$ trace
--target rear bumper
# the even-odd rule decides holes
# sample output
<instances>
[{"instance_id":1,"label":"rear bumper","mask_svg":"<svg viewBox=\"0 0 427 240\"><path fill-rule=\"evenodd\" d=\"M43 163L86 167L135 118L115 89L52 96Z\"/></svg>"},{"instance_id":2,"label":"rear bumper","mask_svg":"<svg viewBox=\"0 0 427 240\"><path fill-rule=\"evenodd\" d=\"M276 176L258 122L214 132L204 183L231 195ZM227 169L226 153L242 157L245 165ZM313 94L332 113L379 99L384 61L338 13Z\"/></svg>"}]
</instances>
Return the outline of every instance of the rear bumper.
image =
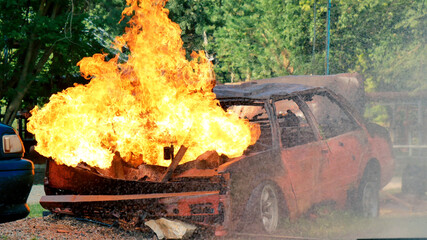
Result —
<instances>
[{"instance_id":1,"label":"rear bumper","mask_svg":"<svg viewBox=\"0 0 427 240\"><path fill-rule=\"evenodd\" d=\"M0 163L0 222L5 222L12 221L26 217L29 213L29 208L26 202L32 187L34 176L34 167L31 161L23 159L11 159L9 160L1 160Z\"/></svg>"},{"instance_id":2,"label":"rear bumper","mask_svg":"<svg viewBox=\"0 0 427 240\"><path fill-rule=\"evenodd\" d=\"M30 209L26 203L22 204L10 204L0 207L0 223L3 223L13 221L24 218L30 213Z\"/></svg>"}]
</instances>

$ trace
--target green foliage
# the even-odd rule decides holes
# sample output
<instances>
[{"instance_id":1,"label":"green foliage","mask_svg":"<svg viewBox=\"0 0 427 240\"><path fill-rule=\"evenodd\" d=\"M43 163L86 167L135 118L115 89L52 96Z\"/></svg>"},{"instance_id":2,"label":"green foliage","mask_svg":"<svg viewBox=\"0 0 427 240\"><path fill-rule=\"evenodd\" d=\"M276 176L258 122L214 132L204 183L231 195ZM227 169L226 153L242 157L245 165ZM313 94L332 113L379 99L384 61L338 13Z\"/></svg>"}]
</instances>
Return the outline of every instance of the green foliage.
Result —
<instances>
[{"instance_id":1,"label":"green foliage","mask_svg":"<svg viewBox=\"0 0 427 240\"><path fill-rule=\"evenodd\" d=\"M307 22L311 15L305 11L300 7L298 2L273 0L241 1L228 0L223 2L222 10L224 14L224 26L218 29L215 33L216 52L218 60L217 71L224 72L222 81L237 81L264 78L275 76L293 74L295 68L299 73L300 67L299 62L306 58L307 48L304 47L309 45L310 39L309 35L304 34L308 26Z\"/></svg>"},{"instance_id":2,"label":"green foliage","mask_svg":"<svg viewBox=\"0 0 427 240\"><path fill-rule=\"evenodd\" d=\"M43 215L43 211L47 211L38 203L34 203L36 204L29 204L30 210L30 214L27 216L31 218L36 217L42 217Z\"/></svg>"},{"instance_id":3,"label":"green foliage","mask_svg":"<svg viewBox=\"0 0 427 240\"><path fill-rule=\"evenodd\" d=\"M225 82L264 78L292 74L325 74L325 65L327 0L266 0L244 1L240 0L202 1L171 0L167 6L170 10L172 20L177 21L183 30L183 37L187 50L207 49L214 56L215 70L218 80ZM367 78L366 84L369 91L377 90L386 91L426 89L426 84L423 79L425 66L426 40L425 34L426 28L425 0L409 1L397 0L366 0L362 1L344 0L332 1L331 12L331 27L330 70L331 74L345 72L360 72ZM207 33L207 46L203 44L203 32Z\"/></svg>"},{"instance_id":4,"label":"green foliage","mask_svg":"<svg viewBox=\"0 0 427 240\"><path fill-rule=\"evenodd\" d=\"M64 89L76 83L86 83L87 81L81 78L76 63L84 57L99 52L102 48L102 43L98 38L94 37L99 29L105 29L104 32L116 34L120 31L117 25L124 5L123 1L113 0L98 1L94 3L86 1L59 1L55 0L39 1L34 0L26 1L12 1L0 0L0 32L3 38L0 42L1 53L0 66L0 97L7 106L6 114L3 121L10 124L19 108L30 108L37 104L43 104L51 94Z\"/></svg>"},{"instance_id":5,"label":"green foliage","mask_svg":"<svg viewBox=\"0 0 427 240\"><path fill-rule=\"evenodd\" d=\"M234 0L170 0L166 5L170 12L169 17L180 25L185 49L188 55L193 51L205 50L208 56L214 63L217 80L224 82L248 80L294 74L325 74L327 6L328 0L256 0L252 1ZM0 98L10 111L14 99L22 95L23 104L18 100L20 107L30 107L36 104L43 104L51 94L77 83L87 83L80 76L76 63L82 58L101 51L115 55L111 45L115 35L122 34L128 18L119 23L125 0L79 1L48 1L24 0L12 1L0 0L0 32L3 38L0 42ZM331 19L330 73L357 72L364 74L367 91L425 91L427 87L425 79L426 60L426 0L409 1L399 0L332 0Z\"/></svg>"},{"instance_id":6,"label":"green foliage","mask_svg":"<svg viewBox=\"0 0 427 240\"><path fill-rule=\"evenodd\" d=\"M184 48L186 49L188 54L194 51L204 50L208 52L207 44L213 41L212 32L219 24L216 10L218 10L219 2L214 0L193 1L185 0L170 0L165 7L171 10L169 16L171 20L178 23L182 31L182 39L184 43Z\"/></svg>"},{"instance_id":7,"label":"green foliage","mask_svg":"<svg viewBox=\"0 0 427 240\"><path fill-rule=\"evenodd\" d=\"M388 110L386 106L379 105L375 105L373 106L368 106L365 111L364 116L364 117L370 121L374 122L381 125L382 126L388 127L389 125L389 114Z\"/></svg>"},{"instance_id":8,"label":"green foliage","mask_svg":"<svg viewBox=\"0 0 427 240\"><path fill-rule=\"evenodd\" d=\"M339 37L335 39L333 56L340 57L339 65L335 67L340 71L357 71L364 74L367 80L367 91L411 91L426 87L426 83L421 79L425 72L426 34L426 14L425 1L410 1L376 0L358 2L350 1L340 1L341 12L334 35Z\"/></svg>"}]
</instances>

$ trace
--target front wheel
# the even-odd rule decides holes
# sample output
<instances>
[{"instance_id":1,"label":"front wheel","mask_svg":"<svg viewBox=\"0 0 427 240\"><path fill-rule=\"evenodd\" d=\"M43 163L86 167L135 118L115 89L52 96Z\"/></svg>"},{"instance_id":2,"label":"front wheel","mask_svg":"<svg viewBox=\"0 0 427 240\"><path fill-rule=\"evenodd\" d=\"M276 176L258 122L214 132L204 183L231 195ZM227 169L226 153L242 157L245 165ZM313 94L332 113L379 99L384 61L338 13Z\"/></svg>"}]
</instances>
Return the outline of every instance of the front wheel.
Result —
<instances>
[{"instance_id":1,"label":"front wheel","mask_svg":"<svg viewBox=\"0 0 427 240\"><path fill-rule=\"evenodd\" d=\"M273 233L277 228L279 220L279 210L277 193L274 187L275 186L269 185L271 184L266 184L262 190L261 194L260 205L260 210L259 212L263 227L264 227L265 231L269 233Z\"/></svg>"},{"instance_id":2,"label":"front wheel","mask_svg":"<svg viewBox=\"0 0 427 240\"><path fill-rule=\"evenodd\" d=\"M276 232L279 222L280 213L279 202L279 197L278 192L276 188L273 184L269 183L265 183L258 186L252 191L250 198L247 205L248 216L252 216L248 220L253 222L259 227L260 227L266 232L270 234Z\"/></svg>"}]
</instances>

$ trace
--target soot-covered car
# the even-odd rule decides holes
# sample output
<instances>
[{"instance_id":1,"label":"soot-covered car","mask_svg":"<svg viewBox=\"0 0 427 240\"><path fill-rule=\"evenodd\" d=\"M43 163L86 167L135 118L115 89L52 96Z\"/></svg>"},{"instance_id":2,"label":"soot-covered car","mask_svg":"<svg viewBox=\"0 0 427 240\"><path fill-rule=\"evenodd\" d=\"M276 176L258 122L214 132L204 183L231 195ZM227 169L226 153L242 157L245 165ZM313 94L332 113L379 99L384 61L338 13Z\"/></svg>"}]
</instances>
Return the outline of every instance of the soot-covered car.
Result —
<instances>
[{"instance_id":1,"label":"soot-covered car","mask_svg":"<svg viewBox=\"0 0 427 240\"><path fill-rule=\"evenodd\" d=\"M34 166L32 162L22 158L24 153L22 141L13 128L3 124L0 124L0 138L1 142L0 147L0 223L17 220L26 217L29 213L30 210L26 202L32 187L34 175Z\"/></svg>"},{"instance_id":2,"label":"soot-covered car","mask_svg":"<svg viewBox=\"0 0 427 240\"><path fill-rule=\"evenodd\" d=\"M163 217L183 220L214 229L218 236L254 223L269 233L275 232L283 219L297 217L308 211L313 205L325 202L333 202L338 208L353 207L367 216L377 216L379 212L379 191L392 178L393 160L388 133L380 126L366 122L344 98L325 88L283 83L248 82L234 85L218 85L213 90L225 110L259 125L261 133L257 142L249 147L242 156L235 158L220 156L213 151L205 153L192 162L166 167L143 165L145 176L137 180L108 177L87 166L69 167L57 164L53 161L48 162L45 185L47 195L41 199L41 205L52 211L80 215L120 219L142 225L145 220Z\"/></svg>"}]
</instances>

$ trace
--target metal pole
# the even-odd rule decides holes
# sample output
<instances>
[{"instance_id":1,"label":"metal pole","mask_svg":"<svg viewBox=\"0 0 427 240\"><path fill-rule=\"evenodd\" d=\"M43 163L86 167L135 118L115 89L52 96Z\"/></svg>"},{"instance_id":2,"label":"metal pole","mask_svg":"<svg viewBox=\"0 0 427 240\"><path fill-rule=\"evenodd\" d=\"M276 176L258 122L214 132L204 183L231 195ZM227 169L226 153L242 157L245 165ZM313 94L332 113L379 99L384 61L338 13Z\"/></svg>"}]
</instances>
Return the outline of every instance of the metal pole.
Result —
<instances>
[{"instance_id":1,"label":"metal pole","mask_svg":"<svg viewBox=\"0 0 427 240\"><path fill-rule=\"evenodd\" d=\"M424 125L423 116L423 108L422 99L419 99L417 105L417 128L416 128L418 132L418 143L419 145L423 145L424 143L423 129L422 129Z\"/></svg>"},{"instance_id":2,"label":"metal pole","mask_svg":"<svg viewBox=\"0 0 427 240\"><path fill-rule=\"evenodd\" d=\"M330 14L331 4L331 0L328 0L327 17L327 41L326 48L327 46L326 53L326 75L329 75L329 58L330 40Z\"/></svg>"},{"instance_id":3,"label":"metal pole","mask_svg":"<svg viewBox=\"0 0 427 240\"><path fill-rule=\"evenodd\" d=\"M316 0L314 2L314 7L313 5L314 10L313 29L313 42L312 59L312 74L315 74L315 53L316 37L316 5Z\"/></svg>"}]
</instances>

